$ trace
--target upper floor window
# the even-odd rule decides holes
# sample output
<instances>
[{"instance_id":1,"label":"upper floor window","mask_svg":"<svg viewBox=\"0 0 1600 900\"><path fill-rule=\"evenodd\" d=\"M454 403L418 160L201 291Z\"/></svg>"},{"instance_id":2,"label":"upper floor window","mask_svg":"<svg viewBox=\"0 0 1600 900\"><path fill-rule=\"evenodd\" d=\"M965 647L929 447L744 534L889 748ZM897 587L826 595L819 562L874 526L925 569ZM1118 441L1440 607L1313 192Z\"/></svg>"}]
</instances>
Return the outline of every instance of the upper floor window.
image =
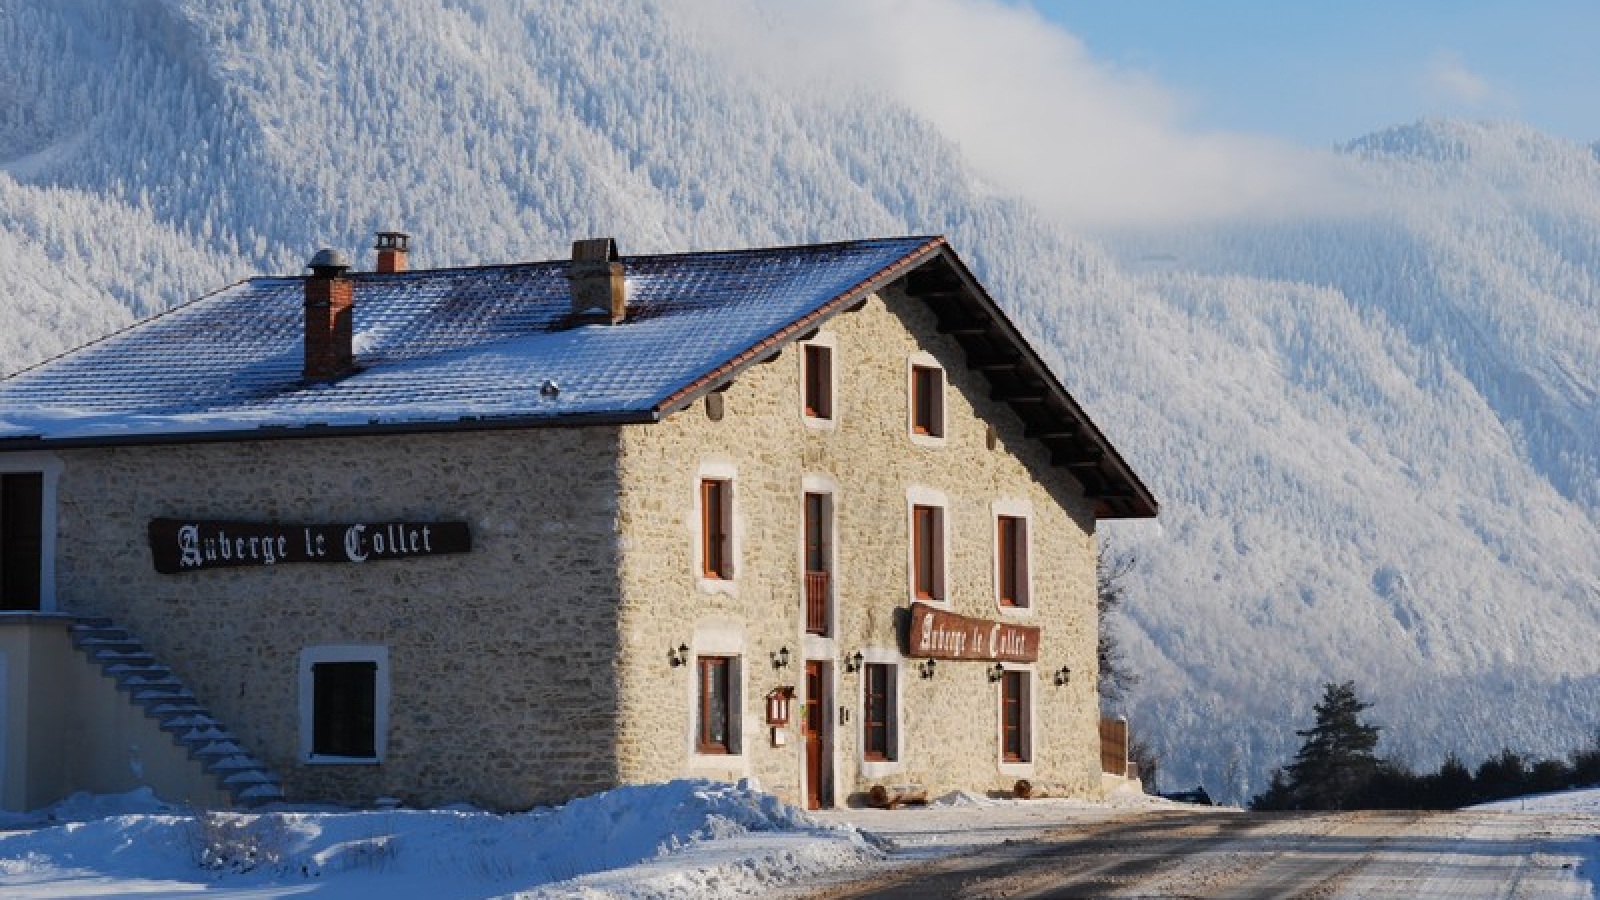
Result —
<instances>
[{"instance_id":1,"label":"upper floor window","mask_svg":"<svg viewBox=\"0 0 1600 900\"><path fill-rule=\"evenodd\" d=\"M815 419L831 420L834 414L833 407L833 347L819 343L808 343L803 345L802 359L803 371L803 405L805 416Z\"/></svg>"},{"instance_id":2,"label":"upper floor window","mask_svg":"<svg viewBox=\"0 0 1600 900\"><path fill-rule=\"evenodd\" d=\"M910 367L909 400L909 426L913 439L934 440L942 439L945 435L945 372L930 355L920 354L912 362Z\"/></svg>"},{"instance_id":3,"label":"upper floor window","mask_svg":"<svg viewBox=\"0 0 1600 900\"><path fill-rule=\"evenodd\" d=\"M1028 549L1027 519L1021 516L1009 515L999 515L997 519L996 546L996 579L998 602L1001 607L1026 608L1029 604Z\"/></svg>"},{"instance_id":4,"label":"upper floor window","mask_svg":"<svg viewBox=\"0 0 1600 900\"><path fill-rule=\"evenodd\" d=\"M831 542L832 520L832 499L831 494L807 491L804 495L804 573L806 604L806 627L808 633L826 636L830 633L832 551Z\"/></svg>"},{"instance_id":5,"label":"upper floor window","mask_svg":"<svg viewBox=\"0 0 1600 900\"><path fill-rule=\"evenodd\" d=\"M939 602L945 599L944 582L944 511L940 506L918 504L912 506L912 596L917 599Z\"/></svg>"},{"instance_id":6,"label":"upper floor window","mask_svg":"<svg viewBox=\"0 0 1600 900\"><path fill-rule=\"evenodd\" d=\"M731 479L717 478L702 478L700 482L701 544L701 575L710 579L728 580L733 578L732 523L733 484Z\"/></svg>"}]
</instances>

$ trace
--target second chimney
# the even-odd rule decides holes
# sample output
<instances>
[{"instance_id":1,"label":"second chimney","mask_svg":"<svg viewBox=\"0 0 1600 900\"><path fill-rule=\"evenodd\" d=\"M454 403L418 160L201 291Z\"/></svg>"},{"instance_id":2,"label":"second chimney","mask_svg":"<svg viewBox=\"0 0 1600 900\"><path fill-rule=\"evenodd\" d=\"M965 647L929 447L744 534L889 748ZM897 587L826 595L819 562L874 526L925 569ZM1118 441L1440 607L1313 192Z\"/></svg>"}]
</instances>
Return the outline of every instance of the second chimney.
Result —
<instances>
[{"instance_id":1,"label":"second chimney","mask_svg":"<svg viewBox=\"0 0 1600 900\"><path fill-rule=\"evenodd\" d=\"M614 238L593 238L574 242L569 272L571 308L569 321L572 325L591 324L618 324L625 319L627 312L624 266L620 261Z\"/></svg>"},{"instance_id":2,"label":"second chimney","mask_svg":"<svg viewBox=\"0 0 1600 900\"><path fill-rule=\"evenodd\" d=\"M350 267L348 259L338 250L323 248L307 264L313 273L305 282L304 377L311 380L328 380L347 373L353 365L353 281L345 275Z\"/></svg>"},{"instance_id":3,"label":"second chimney","mask_svg":"<svg viewBox=\"0 0 1600 900\"><path fill-rule=\"evenodd\" d=\"M398 273L407 271L409 243L409 234L397 232L377 232L375 249L377 253L376 272L382 274Z\"/></svg>"}]
</instances>

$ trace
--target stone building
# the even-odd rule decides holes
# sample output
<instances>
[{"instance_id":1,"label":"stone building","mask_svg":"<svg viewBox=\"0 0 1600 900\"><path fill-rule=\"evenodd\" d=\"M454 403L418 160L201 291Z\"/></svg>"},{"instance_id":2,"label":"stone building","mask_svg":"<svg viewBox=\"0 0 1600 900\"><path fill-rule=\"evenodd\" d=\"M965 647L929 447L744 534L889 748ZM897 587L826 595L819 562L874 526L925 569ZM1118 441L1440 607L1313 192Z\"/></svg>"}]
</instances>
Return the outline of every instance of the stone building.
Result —
<instances>
[{"instance_id":1,"label":"stone building","mask_svg":"<svg viewBox=\"0 0 1600 900\"><path fill-rule=\"evenodd\" d=\"M320 251L308 277L253 277L0 382L0 744L0 807L34 808L76 789L115 791L146 783L168 798L220 806L281 799L529 807L628 783L684 777L753 778L784 799L815 807L858 801L876 785L1007 791L1021 778L1094 797L1100 789L1096 678L1095 523L1102 518L1154 516L1157 502L942 238L905 238L731 252L619 257L612 240L578 241L571 261L411 271L405 234L383 233L375 272L352 272L341 253Z\"/></svg>"}]
</instances>

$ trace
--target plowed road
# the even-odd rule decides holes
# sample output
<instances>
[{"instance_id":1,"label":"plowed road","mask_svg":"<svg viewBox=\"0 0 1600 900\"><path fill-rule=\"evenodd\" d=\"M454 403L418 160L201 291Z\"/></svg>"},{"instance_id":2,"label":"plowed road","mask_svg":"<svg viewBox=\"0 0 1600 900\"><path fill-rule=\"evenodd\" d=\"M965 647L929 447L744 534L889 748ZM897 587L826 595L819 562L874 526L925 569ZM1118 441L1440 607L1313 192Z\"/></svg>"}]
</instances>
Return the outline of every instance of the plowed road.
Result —
<instances>
[{"instance_id":1,"label":"plowed road","mask_svg":"<svg viewBox=\"0 0 1600 900\"><path fill-rule=\"evenodd\" d=\"M1600 817L1589 814L1526 815L1477 811L1442 813L1371 812L1274 815L1237 812L1171 811L1066 827L1035 839L990 846L962 856L900 863L866 882L833 884L809 896L831 900L847 898L960 898L964 900L1118 898L1122 900L1200 900L1294 898L1313 900L1498 900L1592 898L1600 872L1588 872L1600 834Z\"/></svg>"}]
</instances>

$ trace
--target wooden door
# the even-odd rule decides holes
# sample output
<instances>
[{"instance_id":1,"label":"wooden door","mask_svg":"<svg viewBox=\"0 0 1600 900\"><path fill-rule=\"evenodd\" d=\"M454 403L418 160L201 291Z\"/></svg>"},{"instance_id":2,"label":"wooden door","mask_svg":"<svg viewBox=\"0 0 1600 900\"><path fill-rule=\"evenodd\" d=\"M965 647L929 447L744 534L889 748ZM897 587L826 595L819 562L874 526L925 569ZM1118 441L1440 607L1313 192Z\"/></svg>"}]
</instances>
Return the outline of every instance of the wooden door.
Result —
<instances>
[{"instance_id":1,"label":"wooden door","mask_svg":"<svg viewBox=\"0 0 1600 900\"><path fill-rule=\"evenodd\" d=\"M828 739L827 714L831 704L831 694L827 667L824 662L807 660L805 674L806 679L805 714L802 724L805 747L806 804L808 809L820 809L833 806L831 778L831 752Z\"/></svg>"}]
</instances>

